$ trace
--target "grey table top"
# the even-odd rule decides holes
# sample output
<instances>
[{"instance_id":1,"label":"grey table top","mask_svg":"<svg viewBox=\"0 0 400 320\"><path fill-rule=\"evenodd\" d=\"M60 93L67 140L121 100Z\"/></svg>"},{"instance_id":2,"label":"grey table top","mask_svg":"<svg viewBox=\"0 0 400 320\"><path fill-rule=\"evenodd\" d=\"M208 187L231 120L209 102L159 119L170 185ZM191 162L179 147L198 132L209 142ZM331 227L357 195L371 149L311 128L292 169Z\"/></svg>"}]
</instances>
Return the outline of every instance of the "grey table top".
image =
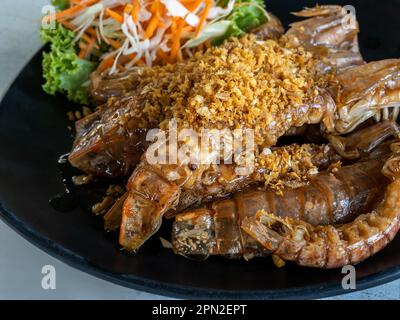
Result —
<instances>
[{"instance_id":1,"label":"grey table top","mask_svg":"<svg viewBox=\"0 0 400 320\"><path fill-rule=\"evenodd\" d=\"M96 278L68 266L38 249L13 231L0 220L0 299L135 299L165 299L163 297L121 287ZM0 74L0 96L2 96L12 81L24 65L40 47L37 30L42 7L50 2L47 0L2 0L2 5L0 13L0 37L2 45L0 47L0 64L2 72ZM351 292L345 295L334 297L329 299L400 299L400 279L391 283L359 292ZM53 265L56 271L56 290L44 290L41 284L43 276L41 268L46 265Z\"/></svg>"}]
</instances>

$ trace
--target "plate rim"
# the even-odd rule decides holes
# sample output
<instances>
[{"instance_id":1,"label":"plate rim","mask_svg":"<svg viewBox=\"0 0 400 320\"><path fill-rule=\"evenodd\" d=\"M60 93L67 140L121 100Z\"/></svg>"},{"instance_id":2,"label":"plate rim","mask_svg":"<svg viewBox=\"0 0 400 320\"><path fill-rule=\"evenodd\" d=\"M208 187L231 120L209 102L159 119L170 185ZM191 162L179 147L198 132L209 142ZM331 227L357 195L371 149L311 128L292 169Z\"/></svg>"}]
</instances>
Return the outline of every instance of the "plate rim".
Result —
<instances>
[{"instance_id":1,"label":"plate rim","mask_svg":"<svg viewBox=\"0 0 400 320\"><path fill-rule=\"evenodd\" d=\"M6 208L2 201L0 196L0 217L3 222L26 240L44 252L69 266L88 274L109 282L128 288L168 297L188 299L302 299L319 299L344 294L352 293L391 282L400 278L400 265L392 267L387 270L383 271L357 279L357 289L346 291L338 284L324 284L307 286L276 290L246 290L238 291L219 289L208 289L174 284L146 278L139 276L116 273L109 270L104 269L61 245L52 241L33 229L29 227L12 212ZM31 63L34 58L43 51L44 45L34 53L18 72L0 97L0 109L3 104L10 91L27 66Z\"/></svg>"},{"instance_id":2,"label":"plate rim","mask_svg":"<svg viewBox=\"0 0 400 320\"><path fill-rule=\"evenodd\" d=\"M177 285L149 279L137 276L117 273L102 268L90 262L85 258L52 241L34 230L29 228L11 212L5 208L0 200L0 217L2 221L26 240L44 252L69 266L88 274L109 282L125 287L167 297L186 299L242 299L246 300L257 299L269 299L273 300L278 299L297 299L301 300L310 299L319 299L344 294L352 293L391 282L400 278L400 266L396 266L384 271L357 279L357 289L346 291L340 285L332 284L313 285L304 287L276 290L260 290L254 291L248 290L238 291L218 289L207 289L188 286Z\"/></svg>"}]
</instances>

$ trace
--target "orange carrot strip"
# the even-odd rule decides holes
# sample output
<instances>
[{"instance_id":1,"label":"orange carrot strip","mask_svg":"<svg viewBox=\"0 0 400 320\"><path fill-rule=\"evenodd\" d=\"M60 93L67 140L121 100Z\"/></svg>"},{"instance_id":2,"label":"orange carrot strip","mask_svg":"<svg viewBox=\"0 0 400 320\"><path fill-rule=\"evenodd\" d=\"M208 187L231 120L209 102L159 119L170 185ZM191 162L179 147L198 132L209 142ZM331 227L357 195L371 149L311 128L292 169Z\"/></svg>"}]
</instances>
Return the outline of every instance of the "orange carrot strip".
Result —
<instances>
[{"instance_id":1,"label":"orange carrot strip","mask_svg":"<svg viewBox=\"0 0 400 320\"><path fill-rule=\"evenodd\" d=\"M94 43L92 42L90 43L88 43L85 50L84 51L83 56L85 59L89 57L94 46Z\"/></svg>"},{"instance_id":2,"label":"orange carrot strip","mask_svg":"<svg viewBox=\"0 0 400 320\"><path fill-rule=\"evenodd\" d=\"M211 7L211 0L206 0L205 8L203 10L201 14L200 20L196 31L195 34L195 36L196 38L202 29L203 25L204 24L209 11Z\"/></svg>"},{"instance_id":3,"label":"orange carrot strip","mask_svg":"<svg viewBox=\"0 0 400 320\"><path fill-rule=\"evenodd\" d=\"M97 39L92 37L92 38L87 35L88 34L83 33L82 38L84 40L89 44L93 44L96 49L99 49L98 45L96 44L95 43Z\"/></svg>"},{"instance_id":4,"label":"orange carrot strip","mask_svg":"<svg viewBox=\"0 0 400 320\"><path fill-rule=\"evenodd\" d=\"M204 1L202 0L197 0L187 5L186 6L187 9L192 12L194 10Z\"/></svg>"},{"instance_id":5,"label":"orange carrot strip","mask_svg":"<svg viewBox=\"0 0 400 320\"><path fill-rule=\"evenodd\" d=\"M82 39L86 41L87 43L91 42L92 39L86 34L84 32L82 35Z\"/></svg>"},{"instance_id":6,"label":"orange carrot strip","mask_svg":"<svg viewBox=\"0 0 400 320\"><path fill-rule=\"evenodd\" d=\"M167 60L167 56L168 57L166 53L167 52L161 51L163 50L158 50L157 52L157 56L162 60Z\"/></svg>"},{"instance_id":7,"label":"orange carrot strip","mask_svg":"<svg viewBox=\"0 0 400 320\"><path fill-rule=\"evenodd\" d=\"M118 6L113 8L113 12L114 11L121 15L123 12L125 8L125 5L120 5Z\"/></svg>"},{"instance_id":8,"label":"orange carrot strip","mask_svg":"<svg viewBox=\"0 0 400 320\"><path fill-rule=\"evenodd\" d=\"M181 19L180 19L177 24L177 29L174 35L173 34L171 49L171 56L172 58L176 58L177 60L181 60L180 41L181 40L180 37L182 31L183 25L184 27L185 21Z\"/></svg>"},{"instance_id":9,"label":"orange carrot strip","mask_svg":"<svg viewBox=\"0 0 400 320\"><path fill-rule=\"evenodd\" d=\"M173 35L176 30L177 22L177 18L172 18L172 21L170 29L171 29L171 32Z\"/></svg>"},{"instance_id":10,"label":"orange carrot strip","mask_svg":"<svg viewBox=\"0 0 400 320\"><path fill-rule=\"evenodd\" d=\"M106 8L106 13L112 18L116 21L122 24L124 21L123 17L121 15L114 11L108 8Z\"/></svg>"},{"instance_id":11,"label":"orange carrot strip","mask_svg":"<svg viewBox=\"0 0 400 320\"><path fill-rule=\"evenodd\" d=\"M146 38L150 38L154 33L157 28L157 27L159 24L159 20L157 16L155 15L154 14L150 21L146 29L145 34Z\"/></svg>"},{"instance_id":12,"label":"orange carrot strip","mask_svg":"<svg viewBox=\"0 0 400 320\"><path fill-rule=\"evenodd\" d=\"M150 12L155 13L157 13L159 8L159 1L157 0L153 0L152 4L150 8Z\"/></svg>"},{"instance_id":13,"label":"orange carrot strip","mask_svg":"<svg viewBox=\"0 0 400 320\"><path fill-rule=\"evenodd\" d=\"M82 41L79 41L78 45L80 49L85 49L86 48L86 44Z\"/></svg>"},{"instance_id":14,"label":"orange carrot strip","mask_svg":"<svg viewBox=\"0 0 400 320\"><path fill-rule=\"evenodd\" d=\"M135 58L136 56L136 54L131 54L129 55L121 55L119 59L119 64L123 65L129 62Z\"/></svg>"},{"instance_id":15,"label":"orange carrot strip","mask_svg":"<svg viewBox=\"0 0 400 320\"><path fill-rule=\"evenodd\" d=\"M57 13L55 16L51 15L46 16L42 19L46 22L49 22L53 17L58 21L62 19L77 13L82 10L86 7L98 2L98 0L89 0L84 2L77 4L79 5L74 6L62 11Z\"/></svg>"},{"instance_id":16,"label":"orange carrot strip","mask_svg":"<svg viewBox=\"0 0 400 320\"><path fill-rule=\"evenodd\" d=\"M87 29L86 32L94 37L97 37L97 33L95 29L92 27L91 27Z\"/></svg>"},{"instance_id":17,"label":"orange carrot strip","mask_svg":"<svg viewBox=\"0 0 400 320\"><path fill-rule=\"evenodd\" d=\"M128 3L125 7L124 9L124 13L128 14L132 14L131 13L133 9L133 6L132 5Z\"/></svg>"},{"instance_id":18,"label":"orange carrot strip","mask_svg":"<svg viewBox=\"0 0 400 320\"><path fill-rule=\"evenodd\" d=\"M82 39L86 41L86 44L81 40L79 43L80 50L79 55L80 58L84 59L88 57L93 49L94 48L99 49L98 45L96 44L96 40L98 40L94 37L91 38L85 34L83 34Z\"/></svg>"},{"instance_id":19,"label":"orange carrot strip","mask_svg":"<svg viewBox=\"0 0 400 320\"><path fill-rule=\"evenodd\" d=\"M194 27L193 27L189 25L187 26L186 26L182 28L182 32L190 32L194 30Z\"/></svg>"},{"instance_id":20,"label":"orange carrot strip","mask_svg":"<svg viewBox=\"0 0 400 320\"><path fill-rule=\"evenodd\" d=\"M150 12L152 13L152 17L146 28L145 34L146 38L150 38L152 36L159 25L160 23L160 4L158 0L154 0L152 4L151 3Z\"/></svg>"},{"instance_id":21,"label":"orange carrot strip","mask_svg":"<svg viewBox=\"0 0 400 320\"><path fill-rule=\"evenodd\" d=\"M122 72L125 71L125 67L123 66L119 63L118 62L117 67L121 73Z\"/></svg>"},{"instance_id":22,"label":"orange carrot strip","mask_svg":"<svg viewBox=\"0 0 400 320\"><path fill-rule=\"evenodd\" d=\"M76 28L77 27L73 24L65 20L61 22L64 26L71 30L75 30Z\"/></svg>"},{"instance_id":23,"label":"orange carrot strip","mask_svg":"<svg viewBox=\"0 0 400 320\"><path fill-rule=\"evenodd\" d=\"M132 7L133 5L132 13L131 13L133 21L136 23L138 22L138 15L140 7L138 0L132 0Z\"/></svg>"},{"instance_id":24,"label":"orange carrot strip","mask_svg":"<svg viewBox=\"0 0 400 320\"><path fill-rule=\"evenodd\" d=\"M123 45L117 41L113 39L111 39L109 38L108 40L110 44L113 48L118 49Z\"/></svg>"},{"instance_id":25,"label":"orange carrot strip","mask_svg":"<svg viewBox=\"0 0 400 320\"><path fill-rule=\"evenodd\" d=\"M86 45L81 42L79 42L80 51L79 52L79 58L84 59L85 55L86 47Z\"/></svg>"},{"instance_id":26,"label":"orange carrot strip","mask_svg":"<svg viewBox=\"0 0 400 320\"><path fill-rule=\"evenodd\" d=\"M99 66L98 69L101 72L113 66L114 62L114 58L112 57L108 57L110 58L107 58L103 60L102 61Z\"/></svg>"}]
</instances>

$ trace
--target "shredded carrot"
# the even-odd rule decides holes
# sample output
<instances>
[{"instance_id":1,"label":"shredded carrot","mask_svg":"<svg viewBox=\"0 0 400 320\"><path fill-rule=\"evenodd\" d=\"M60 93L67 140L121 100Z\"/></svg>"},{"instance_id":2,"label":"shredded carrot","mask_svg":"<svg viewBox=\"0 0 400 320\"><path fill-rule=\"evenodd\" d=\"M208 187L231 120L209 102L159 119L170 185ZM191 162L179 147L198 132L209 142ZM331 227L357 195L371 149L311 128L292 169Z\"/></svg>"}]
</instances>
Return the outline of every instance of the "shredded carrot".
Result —
<instances>
[{"instance_id":1,"label":"shredded carrot","mask_svg":"<svg viewBox=\"0 0 400 320\"><path fill-rule=\"evenodd\" d=\"M212 1L210 0L206 0L205 3L205 8L202 10L199 23L197 27L197 29L195 33L195 37L197 37L202 29L212 4Z\"/></svg>"},{"instance_id":2,"label":"shredded carrot","mask_svg":"<svg viewBox=\"0 0 400 320\"><path fill-rule=\"evenodd\" d=\"M115 59L114 61L114 57L109 57L109 58L102 60L102 61L99 66L98 69L101 72L113 66Z\"/></svg>"},{"instance_id":3,"label":"shredded carrot","mask_svg":"<svg viewBox=\"0 0 400 320\"><path fill-rule=\"evenodd\" d=\"M94 46L94 42L90 42L92 43L88 43L83 53L83 57L86 58L88 58L90 56L92 49L93 51Z\"/></svg>"},{"instance_id":4,"label":"shredded carrot","mask_svg":"<svg viewBox=\"0 0 400 320\"><path fill-rule=\"evenodd\" d=\"M176 30L177 22L177 18L173 18L172 21L170 29L171 30L171 34L174 34Z\"/></svg>"},{"instance_id":5,"label":"shredded carrot","mask_svg":"<svg viewBox=\"0 0 400 320\"><path fill-rule=\"evenodd\" d=\"M125 67L119 63L118 62L117 67L121 73L122 72L125 71Z\"/></svg>"},{"instance_id":6,"label":"shredded carrot","mask_svg":"<svg viewBox=\"0 0 400 320\"><path fill-rule=\"evenodd\" d=\"M159 9L159 1L157 0L153 0L151 5L150 8L150 12L157 14Z\"/></svg>"},{"instance_id":7,"label":"shredded carrot","mask_svg":"<svg viewBox=\"0 0 400 320\"><path fill-rule=\"evenodd\" d=\"M96 42L96 38L90 37L86 34L85 33L82 35L82 39L86 41L88 44L92 44L96 49L99 49L98 45L94 42Z\"/></svg>"},{"instance_id":8,"label":"shredded carrot","mask_svg":"<svg viewBox=\"0 0 400 320\"><path fill-rule=\"evenodd\" d=\"M183 26L185 22L183 19L179 19L179 20L177 23L176 32L173 34L171 48L171 58L174 60L181 60L182 56L181 57L180 42L180 37L182 30Z\"/></svg>"},{"instance_id":9,"label":"shredded carrot","mask_svg":"<svg viewBox=\"0 0 400 320\"><path fill-rule=\"evenodd\" d=\"M79 53L79 58L84 59L85 57L85 53L87 45L85 45L82 41L80 42L79 43L80 50Z\"/></svg>"},{"instance_id":10,"label":"shredded carrot","mask_svg":"<svg viewBox=\"0 0 400 320\"><path fill-rule=\"evenodd\" d=\"M106 13L112 18L116 21L122 24L124 21L123 17L115 11L112 10L108 8L106 8Z\"/></svg>"},{"instance_id":11,"label":"shredded carrot","mask_svg":"<svg viewBox=\"0 0 400 320\"><path fill-rule=\"evenodd\" d=\"M129 55L121 55L120 60L119 58L119 63L122 64L122 65L127 63L132 60L136 57L136 54L131 54Z\"/></svg>"},{"instance_id":12,"label":"shredded carrot","mask_svg":"<svg viewBox=\"0 0 400 320\"><path fill-rule=\"evenodd\" d=\"M194 29L194 27L187 25L189 26L186 26L182 28L182 32L192 32Z\"/></svg>"},{"instance_id":13,"label":"shredded carrot","mask_svg":"<svg viewBox=\"0 0 400 320\"><path fill-rule=\"evenodd\" d=\"M158 58L160 58L162 60L167 60L168 55L166 54L167 53L161 50L160 49L157 53Z\"/></svg>"},{"instance_id":14,"label":"shredded carrot","mask_svg":"<svg viewBox=\"0 0 400 320\"><path fill-rule=\"evenodd\" d=\"M113 48L118 49L123 45L117 41L113 39L111 39L109 38L108 40L110 44Z\"/></svg>"},{"instance_id":15,"label":"shredded carrot","mask_svg":"<svg viewBox=\"0 0 400 320\"><path fill-rule=\"evenodd\" d=\"M193 1L195 2L191 1L193 3L191 3L187 5L186 6L187 9L192 12L193 11L204 1L202 0L197 0Z\"/></svg>"},{"instance_id":16,"label":"shredded carrot","mask_svg":"<svg viewBox=\"0 0 400 320\"><path fill-rule=\"evenodd\" d=\"M118 12L116 13L122 14L124 10L125 6L126 5L120 5L118 6L113 8L113 11Z\"/></svg>"},{"instance_id":17,"label":"shredded carrot","mask_svg":"<svg viewBox=\"0 0 400 320\"><path fill-rule=\"evenodd\" d=\"M152 36L159 25L160 23L160 4L158 0L154 0L151 5L149 10L152 14L152 17L149 22L146 28L145 34L146 38L150 38Z\"/></svg>"},{"instance_id":18,"label":"shredded carrot","mask_svg":"<svg viewBox=\"0 0 400 320\"><path fill-rule=\"evenodd\" d=\"M124 14L131 14L132 10L133 10L133 6L131 4L127 4L124 9Z\"/></svg>"},{"instance_id":19,"label":"shredded carrot","mask_svg":"<svg viewBox=\"0 0 400 320\"><path fill-rule=\"evenodd\" d=\"M162 64L168 62L172 63L182 60L183 51L181 49L182 44L193 36L197 37L208 22L208 15L212 6L216 5L216 1L210 0L178 0L189 12L194 13L195 11L199 19L198 25L194 27L187 22L185 17L174 16L173 9L168 9L166 5L160 0L132 0L128 1L117 1L115 7L105 8L105 15L120 24L124 24L126 15L130 15L134 23L137 28L140 41L154 37L160 29L164 29L161 41L166 42L170 50L164 52L160 47L156 49L156 57L154 62ZM100 49L100 35L104 38L109 25L100 26L100 21L96 20L96 23L92 23L82 35L79 44L79 57L88 59L93 52ZM47 16L42 19L55 19L69 29L74 31L83 26L76 26L71 22L73 18L81 14L83 9L94 4L99 2L99 0L69 0L70 7L52 16ZM116 56L114 51L114 54L108 58L103 59L97 69L102 72L114 66L119 70L125 70L128 63L135 59L136 54ZM125 40L125 32L119 32L117 25L117 32L107 35L107 43L112 48L109 52L120 49ZM150 12L150 17L145 21L139 21L139 14L143 8ZM211 47L210 41L199 45L199 48L204 49ZM146 60L142 58L135 64L146 64ZM171 24L167 28L167 22L172 20ZM99 19L98 13L95 19Z\"/></svg>"},{"instance_id":20,"label":"shredded carrot","mask_svg":"<svg viewBox=\"0 0 400 320\"><path fill-rule=\"evenodd\" d=\"M138 22L138 17L140 6L138 0L132 0L132 7L133 5L132 13L131 13L133 21L136 23Z\"/></svg>"},{"instance_id":21,"label":"shredded carrot","mask_svg":"<svg viewBox=\"0 0 400 320\"><path fill-rule=\"evenodd\" d=\"M159 23L159 18L155 15L154 14L150 21L146 29L145 34L146 38L150 38L154 33Z\"/></svg>"},{"instance_id":22,"label":"shredded carrot","mask_svg":"<svg viewBox=\"0 0 400 320\"><path fill-rule=\"evenodd\" d=\"M97 33L95 29L92 27L89 28L85 31L92 36L95 37L97 37Z\"/></svg>"},{"instance_id":23,"label":"shredded carrot","mask_svg":"<svg viewBox=\"0 0 400 320\"><path fill-rule=\"evenodd\" d=\"M69 8L60 12L56 13L56 15L49 15L44 17L43 20L47 22L51 21L53 18L57 21L61 20L62 19L75 14L87 7L99 1L100 0L86 0L88 1L81 2L77 5Z\"/></svg>"},{"instance_id":24,"label":"shredded carrot","mask_svg":"<svg viewBox=\"0 0 400 320\"><path fill-rule=\"evenodd\" d=\"M86 41L87 43L91 42L92 39L86 34L84 32L82 35L82 39Z\"/></svg>"},{"instance_id":25,"label":"shredded carrot","mask_svg":"<svg viewBox=\"0 0 400 320\"><path fill-rule=\"evenodd\" d=\"M77 27L73 24L65 20L64 19L61 23L66 27L71 30L75 30L76 28Z\"/></svg>"},{"instance_id":26,"label":"shredded carrot","mask_svg":"<svg viewBox=\"0 0 400 320\"><path fill-rule=\"evenodd\" d=\"M99 47L96 42L98 38L94 37L89 37L88 35L84 34L83 34L82 38L83 39L79 42L80 53L79 51L79 56L81 59L85 59L89 57L93 48L99 49ZM85 43L82 41L83 40L87 43Z\"/></svg>"}]
</instances>

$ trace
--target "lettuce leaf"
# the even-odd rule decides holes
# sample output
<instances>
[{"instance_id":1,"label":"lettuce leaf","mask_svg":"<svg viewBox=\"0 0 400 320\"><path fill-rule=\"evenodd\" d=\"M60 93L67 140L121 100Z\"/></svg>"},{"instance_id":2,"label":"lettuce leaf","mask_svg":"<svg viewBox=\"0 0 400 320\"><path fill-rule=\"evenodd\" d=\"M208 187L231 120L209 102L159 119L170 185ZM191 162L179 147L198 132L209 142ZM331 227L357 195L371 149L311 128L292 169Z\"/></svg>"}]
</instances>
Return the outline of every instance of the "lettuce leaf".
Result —
<instances>
[{"instance_id":1,"label":"lettuce leaf","mask_svg":"<svg viewBox=\"0 0 400 320\"><path fill-rule=\"evenodd\" d=\"M56 7L60 11L68 8L70 4L70 1L68 0L51 0L52 5Z\"/></svg>"},{"instance_id":2,"label":"lettuce leaf","mask_svg":"<svg viewBox=\"0 0 400 320\"><path fill-rule=\"evenodd\" d=\"M250 31L250 30L259 26L267 22L268 20L268 15L264 7L264 0L235 0L235 6L230 14L221 19L207 25L203 29L197 37L186 42L184 47L194 47L208 40L211 40L212 45L219 45L226 39L232 37L239 37ZM220 0L217 5L225 8L228 4L229 0Z\"/></svg>"},{"instance_id":3,"label":"lettuce leaf","mask_svg":"<svg viewBox=\"0 0 400 320\"><path fill-rule=\"evenodd\" d=\"M257 27L267 22L268 18L266 12L264 8L264 2L259 0L237 0L235 4L239 4L232 11L225 19L231 22L229 27L225 34L213 40L212 44L217 45L221 44L224 40L230 37L237 37L241 36L246 33L252 29Z\"/></svg>"},{"instance_id":4,"label":"lettuce leaf","mask_svg":"<svg viewBox=\"0 0 400 320\"><path fill-rule=\"evenodd\" d=\"M89 100L85 83L89 80L90 74L98 64L91 61L80 59L77 54L76 44L74 41L75 33L65 28L58 23L55 29L41 29L41 38L44 43L50 43L50 51L43 54L43 74L45 81L43 88L46 93L53 95L57 93L62 93L67 95L68 99L74 102L82 104L87 104Z\"/></svg>"}]
</instances>

